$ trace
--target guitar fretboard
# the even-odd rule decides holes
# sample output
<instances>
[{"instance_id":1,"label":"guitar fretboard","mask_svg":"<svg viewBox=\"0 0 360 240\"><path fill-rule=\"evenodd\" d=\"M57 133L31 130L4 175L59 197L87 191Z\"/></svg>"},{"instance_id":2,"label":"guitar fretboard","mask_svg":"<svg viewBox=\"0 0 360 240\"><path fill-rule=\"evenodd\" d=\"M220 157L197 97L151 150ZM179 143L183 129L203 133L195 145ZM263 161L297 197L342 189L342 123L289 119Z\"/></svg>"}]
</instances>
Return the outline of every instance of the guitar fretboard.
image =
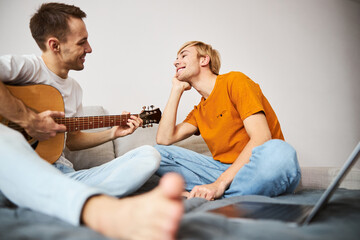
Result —
<instances>
[{"instance_id":1,"label":"guitar fretboard","mask_svg":"<svg viewBox=\"0 0 360 240\"><path fill-rule=\"evenodd\" d=\"M118 126L123 126L127 125L127 122L131 115L139 117L140 114L126 114L122 115L117 115L95 116L80 117L62 118L57 118L53 119L59 124L64 124L68 130L65 131L69 132L83 130L98 128Z\"/></svg>"}]
</instances>

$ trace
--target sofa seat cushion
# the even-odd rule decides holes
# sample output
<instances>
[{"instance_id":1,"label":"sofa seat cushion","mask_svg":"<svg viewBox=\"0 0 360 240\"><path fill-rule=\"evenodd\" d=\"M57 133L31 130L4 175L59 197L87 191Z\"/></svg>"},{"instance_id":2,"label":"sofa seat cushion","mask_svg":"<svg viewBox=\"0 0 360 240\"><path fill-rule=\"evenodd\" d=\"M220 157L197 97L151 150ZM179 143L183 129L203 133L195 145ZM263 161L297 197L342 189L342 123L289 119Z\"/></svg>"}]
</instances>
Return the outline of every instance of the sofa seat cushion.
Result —
<instances>
[{"instance_id":1,"label":"sofa seat cushion","mask_svg":"<svg viewBox=\"0 0 360 240\"><path fill-rule=\"evenodd\" d=\"M112 160L115 158L115 154L113 141L109 141L101 145L88 149L76 151L71 151L65 147L64 153L66 158L70 160L73 163L75 171L76 170L86 169L97 166ZM101 116L107 114L103 107L99 106L88 106L84 108L84 116ZM87 130L83 132L93 132L105 130L107 128L103 128L97 129Z\"/></svg>"}]
</instances>

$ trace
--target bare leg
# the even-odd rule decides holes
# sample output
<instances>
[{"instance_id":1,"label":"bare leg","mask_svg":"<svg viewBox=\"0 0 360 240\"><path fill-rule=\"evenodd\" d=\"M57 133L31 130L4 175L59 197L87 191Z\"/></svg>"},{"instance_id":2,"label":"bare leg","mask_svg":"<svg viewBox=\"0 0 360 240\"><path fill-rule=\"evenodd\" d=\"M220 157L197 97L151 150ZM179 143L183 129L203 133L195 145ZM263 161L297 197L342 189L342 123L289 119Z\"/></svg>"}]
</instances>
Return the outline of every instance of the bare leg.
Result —
<instances>
[{"instance_id":1,"label":"bare leg","mask_svg":"<svg viewBox=\"0 0 360 240\"><path fill-rule=\"evenodd\" d=\"M178 174L170 173L164 176L161 180L159 186L150 192L142 195L122 199L118 199L103 195L90 198L84 206L82 217L84 223L91 228L109 237L115 238L134 239L175 239L179 224L184 211L181 196L184 186L184 181Z\"/></svg>"}]
</instances>

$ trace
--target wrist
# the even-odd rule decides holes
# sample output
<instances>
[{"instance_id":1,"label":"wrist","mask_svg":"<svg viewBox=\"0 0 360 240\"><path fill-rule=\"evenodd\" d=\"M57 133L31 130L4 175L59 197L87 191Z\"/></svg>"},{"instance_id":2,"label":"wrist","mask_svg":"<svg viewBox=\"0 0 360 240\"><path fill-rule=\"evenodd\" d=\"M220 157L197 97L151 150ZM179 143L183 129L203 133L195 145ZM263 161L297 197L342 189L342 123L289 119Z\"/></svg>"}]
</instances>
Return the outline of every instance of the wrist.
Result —
<instances>
[{"instance_id":1,"label":"wrist","mask_svg":"<svg viewBox=\"0 0 360 240\"><path fill-rule=\"evenodd\" d=\"M172 93L179 94L181 95L185 90L186 89L182 86L178 84L174 84L172 88Z\"/></svg>"},{"instance_id":2,"label":"wrist","mask_svg":"<svg viewBox=\"0 0 360 240\"><path fill-rule=\"evenodd\" d=\"M171 99L176 101L180 101L181 98L183 93L184 93L185 90L180 86L176 86L176 87L174 86L171 91L170 97L169 101L171 101Z\"/></svg>"},{"instance_id":3,"label":"wrist","mask_svg":"<svg viewBox=\"0 0 360 240\"><path fill-rule=\"evenodd\" d=\"M109 141L115 140L116 136L115 138L116 129L115 131L116 127L111 127L113 128L109 129Z\"/></svg>"},{"instance_id":4,"label":"wrist","mask_svg":"<svg viewBox=\"0 0 360 240\"><path fill-rule=\"evenodd\" d=\"M227 181L224 179L220 177L220 178L215 181L215 182L217 185L218 189L222 190L224 193L225 191L231 183L231 181Z\"/></svg>"},{"instance_id":5,"label":"wrist","mask_svg":"<svg viewBox=\"0 0 360 240\"><path fill-rule=\"evenodd\" d=\"M19 119L20 120L16 123L18 124L25 129L29 129L29 128L34 126L35 125L34 123L38 117L38 115L30 110L26 109L23 114L23 117Z\"/></svg>"}]
</instances>

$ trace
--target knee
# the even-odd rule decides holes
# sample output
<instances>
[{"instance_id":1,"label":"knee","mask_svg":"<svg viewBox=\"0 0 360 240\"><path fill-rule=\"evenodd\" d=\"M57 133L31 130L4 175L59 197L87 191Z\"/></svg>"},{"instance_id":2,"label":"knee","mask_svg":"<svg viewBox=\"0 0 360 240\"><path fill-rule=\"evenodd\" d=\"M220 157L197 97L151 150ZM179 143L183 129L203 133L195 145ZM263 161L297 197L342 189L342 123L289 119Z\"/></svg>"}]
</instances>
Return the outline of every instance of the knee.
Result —
<instances>
[{"instance_id":1,"label":"knee","mask_svg":"<svg viewBox=\"0 0 360 240\"><path fill-rule=\"evenodd\" d=\"M143 145L143 146L136 148L142 152L146 152L148 154L155 155L159 155L159 153L155 148L155 147L148 145Z\"/></svg>"},{"instance_id":2,"label":"knee","mask_svg":"<svg viewBox=\"0 0 360 240\"><path fill-rule=\"evenodd\" d=\"M288 143L287 143L284 141L278 140L279 144L278 142L279 146L278 147L280 156L278 156L279 161L286 167L286 166L290 169L295 169L293 170L299 171L299 168L297 154L296 150Z\"/></svg>"},{"instance_id":3,"label":"knee","mask_svg":"<svg viewBox=\"0 0 360 240\"><path fill-rule=\"evenodd\" d=\"M165 152L167 147L169 146L156 144L155 146L154 144L154 148L161 154Z\"/></svg>"},{"instance_id":4,"label":"knee","mask_svg":"<svg viewBox=\"0 0 360 240\"><path fill-rule=\"evenodd\" d=\"M169 145L162 145L156 144L158 145L154 145L154 147L159 153L162 157L169 158L171 157L171 151L172 153L171 149L175 148L174 147L173 145L167 146Z\"/></svg>"},{"instance_id":5,"label":"knee","mask_svg":"<svg viewBox=\"0 0 360 240\"><path fill-rule=\"evenodd\" d=\"M142 158L145 162L146 160L146 164L151 164L155 169L159 168L161 159L160 153L153 147L149 145L145 145L138 148L137 149L138 152L142 155L147 156L152 156L150 157L146 157Z\"/></svg>"},{"instance_id":6,"label":"knee","mask_svg":"<svg viewBox=\"0 0 360 240\"><path fill-rule=\"evenodd\" d=\"M0 143L2 146L3 147L7 149L12 148L17 148L23 145L27 146L28 144L22 134L19 132L6 127L2 127L5 129L1 129L1 133L2 137L0 139Z\"/></svg>"},{"instance_id":7,"label":"knee","mask_svg":"<svg viewBox=\"0 0 360 240\"><path fill-rule=\"evenodd\" d=\"M275 196L280 194L296 186L301 175L296 152L294 148L289 144L281 140L271 140L254 149L251 158L250 163L256 170L258 178L256 178L261 183L259 189L262 189L264 195Z\"/></svg>"},{"instance_id":8,"label":"knee","mask_svg":"<svg viewBox=\"0 0 360 240\"><path fill-rule=\"evenodd\" d=\"M297 174L301 171L298 163L297 154L294 148L289 144L284 141L275 139L269 141L262 145L256 148L254 148L253 153L251 160L262 162L256 166L262 169L266 172L279 172L285 171L285 172L289 171L293 174Z\"/></svg>"},{"instance_id":9,"label":"knee","mask_svg":"<svg viewBox=\"0 0 360 240\"><path fill-rule=\"evenodd\" d=\"M284 141L276 139L272 140L271 140L264 144L266 149L265 151L267 156L270 158L272 163L276 163L279 165L284 166L284 165L297 163L297 155L296 151L291 145Z\"/></svg>"}]
</instances>

